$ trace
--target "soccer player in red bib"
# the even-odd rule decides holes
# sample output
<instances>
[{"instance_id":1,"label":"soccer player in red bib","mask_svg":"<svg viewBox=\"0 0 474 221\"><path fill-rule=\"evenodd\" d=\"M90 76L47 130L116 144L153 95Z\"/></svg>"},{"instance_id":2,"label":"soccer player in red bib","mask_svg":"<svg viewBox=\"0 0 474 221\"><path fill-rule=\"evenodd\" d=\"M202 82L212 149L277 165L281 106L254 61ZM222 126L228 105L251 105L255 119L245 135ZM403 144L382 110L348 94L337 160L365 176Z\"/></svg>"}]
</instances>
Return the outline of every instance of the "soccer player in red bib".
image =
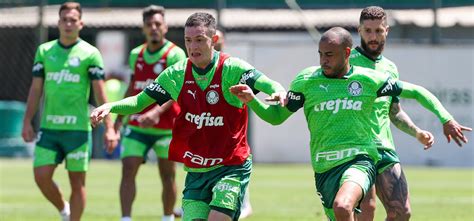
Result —
<instances>
[{"instance_id":1,"label":"soccer player in red bib","mask_svg":"<svg viewBox=\"0 0 474 221\"><path fill-rule=\"evenodd\" d=\"M169 67L159 75L157 79L142 92L135 96L116 102L105 104L93 111L91 118L93 124L97 123L110 113L129 114L138 112L155 102L162 105L171 100L177 101L182 110L176 119L173 130L168 159L183 163L187 172L183 197L184 220L239 220L240 208L246 188L249 182L252 164L250 150L247 141L247 131L248 117L247 106L241 102L238 98L230 93L229 88L240 83L248 85L256 93L260 91L270 95L270 99L281 98L282 104L286 93L281 85L271 80L262 73L243 60L215 51L213 48L219 37L216 34L216 21L212 15L205 13L194 13L187 20L185 26L185 44L189 58Z\"/></svg>"}]
</instances>

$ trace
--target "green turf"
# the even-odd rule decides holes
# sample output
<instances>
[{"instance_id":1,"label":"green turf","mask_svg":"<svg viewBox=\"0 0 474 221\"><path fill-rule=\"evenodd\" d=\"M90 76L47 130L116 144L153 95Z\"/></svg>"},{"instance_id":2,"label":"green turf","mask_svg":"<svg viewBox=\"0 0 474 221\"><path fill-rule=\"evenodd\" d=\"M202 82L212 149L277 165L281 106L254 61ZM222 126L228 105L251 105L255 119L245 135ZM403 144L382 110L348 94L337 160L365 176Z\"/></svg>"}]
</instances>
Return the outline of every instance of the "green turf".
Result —
<instances>
[{"instance_id":1,"label":"green turf","mask_svg":"<svg viewBox=\"0 0 474 221\"><path fill-rule=\"evenodd\" d=\"M302 221L307 220L324 220L320 201L315 193L313 175L310 165L290 164L255 164L251 184L251 198L254 214L246 220L255 221L294 220ZM418 221L431 220L429 221L442 220L459 221L474 220L474 169L464 169L418 168L408 167L404 170L409 182L413 212L412 220ZM59 220L57 211L44 198L34 184L31 165L31 160L12 160L0 158L0 221L22 221L27 220L44 221ZM93 161L87 179L88 199L83 221L108 221L119 220L120 214L118 192L118 187L121 167L119 161ZM156 167L153 163L148 163L141 168L137 181L138 191L133 210L134 221L160 220L161 210L160 194L161 190ZM55 177L65 194L69 195L68 179L62 164L58 169ZM383 220L385 214L382 207L379 203L376 215L376 220ZM179 168L178 173L178 182L181 191L185 173Z\"/></svg>"}]
</instances>

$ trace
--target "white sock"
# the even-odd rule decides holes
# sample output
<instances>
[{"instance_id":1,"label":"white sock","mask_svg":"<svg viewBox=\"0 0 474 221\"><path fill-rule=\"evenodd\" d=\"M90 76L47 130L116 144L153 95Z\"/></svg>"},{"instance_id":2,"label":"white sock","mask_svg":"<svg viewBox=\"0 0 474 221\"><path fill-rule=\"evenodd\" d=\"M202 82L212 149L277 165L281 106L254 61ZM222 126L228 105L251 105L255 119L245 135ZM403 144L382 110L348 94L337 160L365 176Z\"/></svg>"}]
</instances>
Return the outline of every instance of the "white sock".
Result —
<instances>
[{"instance_id":1,"label":"white sock","mask_svg":"<svg viewBox=\"0 0 474 221\"><path fill-rule=\"evenodd\" d=\"M131 217L123 217L122 216L121 221L132 221Z\"/></svg>"},{"instance_id":2,"label":"white sock","mask_svg":"<svg viewBox=\"0 0 474 221\"><path fill-rule=\"evenodd\" d=\"M63 216L69 216L70 214L70 204L66 201L64 201L64 207L62 211L60 211L60 214Z\"/></svg>"},{"instance_id":3,"label":"white sock","mask_svg":"<svg viewBox=\"0 0 474 221\"><path fill-rule=\"evenodd\" d=\"M174 221L175 219L174 215L173 214L171 215L163 215L162 217L162 221Z\"/></svg>"},{"instance_id":4,"label":"white sock","mask_svg":"<svg viewBox=\"0 0 474 221\"><path fill-rule=\"evenodd\" d=\"M181 207L176 207L178 208L174 208L173 212L175 216L177 215L182 217L183 215L183 208Z\"/></svg>"},{"instance_id":5,"label":"white sock","mask_svg":"<svg viewBox=\"0 0 474 221\"><path fill-rule=\"evenodd\" d=\"M69 221L70 219L70 206L68 202L66 201L64 201L64 208L60 211L61 219L63 221Z\"/></svg>"}]
</instances>

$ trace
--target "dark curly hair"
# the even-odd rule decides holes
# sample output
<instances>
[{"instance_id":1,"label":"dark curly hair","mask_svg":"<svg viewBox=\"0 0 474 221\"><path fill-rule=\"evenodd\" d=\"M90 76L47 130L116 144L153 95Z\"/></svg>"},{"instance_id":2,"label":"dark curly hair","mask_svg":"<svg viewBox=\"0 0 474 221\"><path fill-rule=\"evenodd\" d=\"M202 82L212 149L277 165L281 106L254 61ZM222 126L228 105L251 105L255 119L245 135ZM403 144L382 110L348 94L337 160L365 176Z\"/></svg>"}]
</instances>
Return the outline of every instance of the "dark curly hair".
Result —
<instances>
[{"instance_id":1,"label":"dark curly hair","mask_svg":"<svg viewBox=\"0 0 474 221\"><path fill-rule=\"evenodd\" d=\"M150 17L151 17L156 14L159 14L163 16L164 19L165 15L165 8L161 6L153 5L151 5L143 9L142 16L143 22L144 22Z\"/></svg>"},{"instance_id":2,"label":"dark curly hair","mask_svg":"<svg viewBox=\"0 0 474 221\"><path fill-rule=\"evenodd\" d=\"M365 20L374 20L379 19L383 20L386 25L387 23L387 16L383 8L382 8L378 6L370 6L363 9L360 15L360 17L359 21L361 25Z\"/></svg>"}]
</instances>

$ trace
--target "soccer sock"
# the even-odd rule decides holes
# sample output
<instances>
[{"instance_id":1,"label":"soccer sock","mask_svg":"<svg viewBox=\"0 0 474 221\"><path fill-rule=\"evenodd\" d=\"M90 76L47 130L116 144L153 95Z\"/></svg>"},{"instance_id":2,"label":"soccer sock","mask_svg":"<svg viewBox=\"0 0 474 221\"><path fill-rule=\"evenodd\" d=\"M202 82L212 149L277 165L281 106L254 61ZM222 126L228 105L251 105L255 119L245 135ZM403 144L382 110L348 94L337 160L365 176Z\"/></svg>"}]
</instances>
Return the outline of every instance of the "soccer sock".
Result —
<instances>
[{"instance_id":1,"label":"soccer sock","mask_svg":"<svg viewBox=\"0 0 474 221\"><path fill-rule=\"evenodd\" d=\"M70 214L70 204L66 201L64 201L64 207L62 211L60 211L60 214L64 216L69 216Z\"/></svg>"},{"instance_id":2,"label":"soccer sock","mask_svg":"<svg viewBox=\"0 0 474 221\"><path fill-rule=\"evenodd\" d=\"M163 215L162 217L162 221L174 221L175 219L174 215Z\"/></svg>"},{"instance_id":3,"label":"soccer sock","mask_svg":"<svg viewBox=\"0 0 474 221\"><path fill-rule=\"evenodd\" d=\"M176 218L176 216L181 217L183 216L183 208L181 207L177 207L179 208L175 208L173 212L175 216Z\"/></svg>"},{"instance_id":4,"label":"soccer sock","mask_svg":"<svg viewBox=\"0 0 474 221\"><path fill-rule=\"evenodd\" d=\"M122 216L121 221L132 221L131 217L123 217Z\"/></svg>"}]
</instances>

